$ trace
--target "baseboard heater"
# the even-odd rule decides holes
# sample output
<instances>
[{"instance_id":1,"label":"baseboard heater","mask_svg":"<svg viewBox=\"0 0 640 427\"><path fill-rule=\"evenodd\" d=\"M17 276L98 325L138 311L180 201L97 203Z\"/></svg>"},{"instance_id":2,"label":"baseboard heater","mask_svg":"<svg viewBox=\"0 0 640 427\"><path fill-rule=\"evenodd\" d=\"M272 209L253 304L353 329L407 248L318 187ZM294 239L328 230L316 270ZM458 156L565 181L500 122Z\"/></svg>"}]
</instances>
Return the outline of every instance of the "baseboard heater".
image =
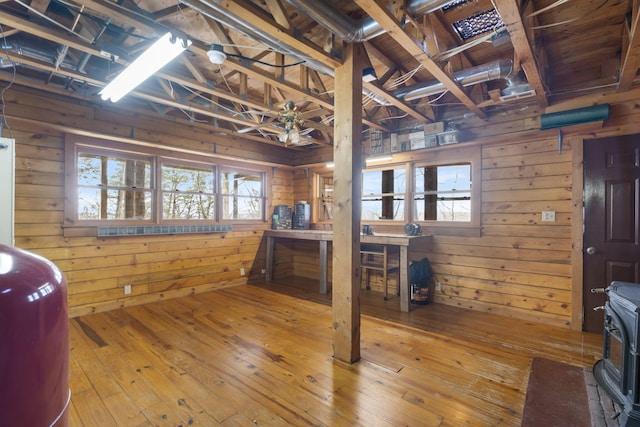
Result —
<instances>
[{"instance_id":1,"label":"baseboard heater","mask_svg":"<svg viewBox=\"0 0 640 427\"><path fill-rule=\"evenodd\" d=\"M542 130L592 122L605 120L610 117L610 104L600 104L593 106L558 112L545 114L541 115L540 129Z\"/></svg>"}]
</instances>

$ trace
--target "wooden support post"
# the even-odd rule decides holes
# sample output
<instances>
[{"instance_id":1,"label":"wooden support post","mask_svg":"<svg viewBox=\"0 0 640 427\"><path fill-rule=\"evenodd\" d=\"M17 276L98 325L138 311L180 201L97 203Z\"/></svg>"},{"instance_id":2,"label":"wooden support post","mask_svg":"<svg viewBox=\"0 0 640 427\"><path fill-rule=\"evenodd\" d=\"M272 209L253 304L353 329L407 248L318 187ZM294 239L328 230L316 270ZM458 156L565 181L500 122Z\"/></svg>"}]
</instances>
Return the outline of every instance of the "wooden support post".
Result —
<instances>
[{"instance_id":1,"label":"wooden support post","mask_svg":"<svg viewBox=\"0 0 640 427\"><path fill-rule=\"evenodd\" d=\"M273 265L274 257L273 259L274 245L274 238L269 236L266 242L267 247L266 248L266 261L265 259L266 267L266 272L265 281L272 281L273 277Z\"/></svg>"},{"instance_id":2,"label":"wooden support post","mask_svg":"<svg viewBox=\"0 0 640 427\"><path fill-rule=\"evenodd\" d=\"M362 65L365 59L365 52L362 44L348 44L345 49L343 66L336 68L335 79L336 96L335 101L334 147L334 183L332 301L334 337L334 357L342 362L352 363L360 359L360 239L362 148Z\"/></svg>"},{"instance_id":3,"label":"wooden support post","mask_svg":"<svg viewBox=\"0 0 640 427\"><path fill-rule=\"evenodd\" d=\"M322 239L319 243L320 272L319 283L320 283L319 292L321 294L328 294L327 279L327 270L328 266L327 259L328 254L327 241Z\"/></svg>"}]
</instances>

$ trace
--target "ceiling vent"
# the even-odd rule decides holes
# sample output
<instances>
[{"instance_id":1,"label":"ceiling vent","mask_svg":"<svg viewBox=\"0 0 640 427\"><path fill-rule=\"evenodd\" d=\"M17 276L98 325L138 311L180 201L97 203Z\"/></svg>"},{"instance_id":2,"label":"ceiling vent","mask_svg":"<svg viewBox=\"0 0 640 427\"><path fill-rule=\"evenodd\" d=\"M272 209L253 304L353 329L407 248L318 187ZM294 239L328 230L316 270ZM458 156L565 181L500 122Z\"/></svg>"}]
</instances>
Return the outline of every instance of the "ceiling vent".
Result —
<instances>
[{"instance_id":1,"label":"ceiling vent","mask_svg":"<svg viewBox=\"0 0 640 427\"><path fill-rule=\"evenodd\" d=\"M531 87L527 81L522 78L520 73L516 73L515 75L507 78L507 85L501 92L500 100L503 102L518 100L534 97L536 93Z\"/></svg>"}]
</instances>

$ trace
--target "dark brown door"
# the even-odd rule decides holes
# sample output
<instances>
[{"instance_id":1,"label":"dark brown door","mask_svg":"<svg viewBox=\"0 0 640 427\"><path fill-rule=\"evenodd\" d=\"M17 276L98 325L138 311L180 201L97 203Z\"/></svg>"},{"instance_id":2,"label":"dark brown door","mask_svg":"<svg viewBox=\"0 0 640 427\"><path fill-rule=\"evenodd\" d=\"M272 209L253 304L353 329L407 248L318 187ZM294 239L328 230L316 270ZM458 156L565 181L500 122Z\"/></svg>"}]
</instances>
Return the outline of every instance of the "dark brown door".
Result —
<instances>
[{"instance_id":1,"label":"dark brown door","mask_svg":"<svg viewBox=\"0 0 640 427\"><path fill-rule=\"evenodd\" d=\"M603 332L603 311L594 311L592 308L604 305L606 295L599 293L592 293L590 289L603 288L615 280L639 283L640 243L639 225L640 213L640 135L633 135L585 141L584 147L585 173L584 191L585 203L584 246L583 250L584 270L584 321L583 330L591 332Z\"/></svg>"}]
</instances>

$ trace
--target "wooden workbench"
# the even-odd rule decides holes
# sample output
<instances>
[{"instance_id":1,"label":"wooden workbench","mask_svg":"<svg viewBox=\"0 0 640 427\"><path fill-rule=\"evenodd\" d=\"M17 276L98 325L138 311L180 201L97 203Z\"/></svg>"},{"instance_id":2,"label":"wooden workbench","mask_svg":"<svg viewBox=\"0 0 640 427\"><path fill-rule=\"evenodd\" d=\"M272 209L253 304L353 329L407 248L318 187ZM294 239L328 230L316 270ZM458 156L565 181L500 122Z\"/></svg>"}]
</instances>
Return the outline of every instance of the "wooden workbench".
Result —
<instances>
[{"instance_id":1,"label":"wooden workbench","mask_svg":"<svg viewBox=\"0 0 640 427\"><path fill-rule=\"evenodd\" d=\"M402 234L388 234L376 233L372 235L360 235L360 243L367 243L399 247L400 293L400 305L401 311L408 312L410 307L409 268L410 256L413 252L416 260L420 259L426 255L427 246L431 239L430 235L409 236ZM327 252L327 243L333 241L333 232L324 230L267 230L263 233L266 240L266 280L270 282L273 278L274 244L275 239L312 240L319 242L319 265L320 269L319 286L319 292L324 294L328 293L327 278L328 267Z\"/></svg>"}]
</instances>

